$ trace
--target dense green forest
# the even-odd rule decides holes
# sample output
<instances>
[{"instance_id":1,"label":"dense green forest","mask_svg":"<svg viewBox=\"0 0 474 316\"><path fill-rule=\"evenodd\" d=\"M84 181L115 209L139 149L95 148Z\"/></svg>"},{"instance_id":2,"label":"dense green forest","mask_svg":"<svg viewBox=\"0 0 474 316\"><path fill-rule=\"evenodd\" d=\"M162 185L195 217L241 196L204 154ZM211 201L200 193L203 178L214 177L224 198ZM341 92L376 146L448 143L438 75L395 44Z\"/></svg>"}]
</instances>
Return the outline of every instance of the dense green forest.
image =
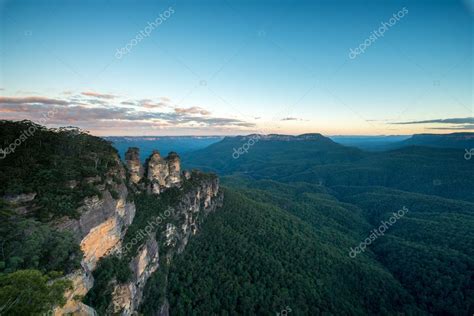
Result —
<instances>
[{"instance_id":1,"label":"dense green forest","mask_svg":"<svg viewBox=\"0 0 474 316\"><path fill-rule=\"evenodd\" d=\"M93 185L103 184L108 170L118 162L114 157L116 150L107 142L99 138L88 135L85 131L75 128L48 129L29 121L16 122L0 121L0 198L0 239L0 315L37 315L48 312L55 306L66 303L63 293L73 284L61 278L79 267L82 255L78 242L69 232L56 230L50 225L50 221L64 216L77 217L77 209L86 197L101 194ZM30 199L16 200L15 195L33 193Z\"/></svg>"},{"instance_id":2,"label":"dense green forest","mask_svg":"<svg viewBox=\"0 0 474 316\"><path fill-rule=\"evenodd\" d=\"M272 203L258 202L248 197L246 193L228 189L225 193L225 206L205 223L201 234L191 241L184 253L172 266L169 279L171 311L173 315L246 314L274 314L289 306L295 315L314 315L323 313L363 315L369 313L394 313L404 311L418 312L413 299L389 272L371 256L365 255L358 260L352 260L347 254L347 248L358 241L349 234L337 233L330 228L318 230L309 224ZM255 193L265 200L264 194Z\"/></svg>"},{"instance_id":3,"label":"dense green forest","mask_svg":"<svg viewBox=\"0 0 474 316\"><path fill-rule=\"evenodd\" d=\"M77 216L76 211L86 196L101 195L94 185L104 182L106 172L117 163L114 157L116 150L106 141L100 138L91 136L84 131L73 127L54 129L48 129L29 121L16 122L6 121L0 121L0 148L4 149L12 147L14 152L7 154L3 152L0 161L0 196L36 192L35 202L39 205L34 214L35 218L45 221L50 220L54 217L67 216ZM28 130L34 131L17 146L12 146Z\"/></svg>"},{"instance_id":4,"label":"dense green forest","mask_svg":"<svg viewBox=\"0 0 474 316\"><path fill-rule=\"evenodd\" d=\"M282 182L305 182L324 185L328 187L341 185L348 186L380 186L461 200L474 201L474 167L472 162L464 159L465 150L461 149L418 147L411 146L391 151L371 153L340 145L321 136L310 138L297 138L286 140L261 139L245 153L236 159L232 157L234 149L241 147L249 141L242 137L229 137L204 149L184 155L184 161L191 167L213 171L221 175L239 174L254 179L270 179Z\"/></svg>"},{"instance_id":5,"label":"dense green forest","mask_svg":"<svg viewBox=\"0 0 474 316\"><path fill-rule=\"evenodd\" d=\"M260 181L247 181L231 177L224 180L227 184L225 206L204 224L202 234L192 241L184 254L171 269L170 279L172 309L177 315L195 310L197 314L215 313L225 301L228 314L277 313L280 307L290 306L295 314L318 314L325 312L348 314L392 314L400 311L417 314L441 314L460 315L467 314L474 306L474 262L472 254L474 215L474 204L462 202L463 213L456 213L456 201L442 199L434 200L425 208L421 202L429 196L416 195L385 200L360 198L361 206L340 201L327 193L327 189L309 184L299 183L289 185L266 180ZM351 259L347 251L361 242L380 221L389 217L391 213L401 208L405 203L410 211L383 236L378 239L363 254ZM305 293L309 289L318 290L318 279L337 296L317 292ZM338 311L320 303L333 301ZM265 289L274 286L280 290L268 294ZM445 213L446 208L451 209L452 213ZM286 292L284 299L279 296ZM352 291L344 292L348 287Z\"/></svg>"},{"instance_id":6,"label":"dense green forest","mask_svg":"<svg viewBox=\"0 0 474 316\"><path fill-rule=\"evenodd\" d=\"M294 315L349 314L470 315L474 312L474 234L471 230L474 226L474 164L463 159L461 150L420 147L407 147L388 152L370 153L342 146L319 137L302 141L274 139L261 140L237 159L232 159L233 148L241 147L246 138L230 138L187 156L190 165L228 175L221 180L227 186L224 207L205 223L201 234L193 240L170 272L170 301L172 314L212 314L224 310L223 314L278 314L287 306ZM408 210L381 236L374 238L363 252L352 258L349 251L357 246L394 213L403 209Z\"/></svg>"}]
</instances>

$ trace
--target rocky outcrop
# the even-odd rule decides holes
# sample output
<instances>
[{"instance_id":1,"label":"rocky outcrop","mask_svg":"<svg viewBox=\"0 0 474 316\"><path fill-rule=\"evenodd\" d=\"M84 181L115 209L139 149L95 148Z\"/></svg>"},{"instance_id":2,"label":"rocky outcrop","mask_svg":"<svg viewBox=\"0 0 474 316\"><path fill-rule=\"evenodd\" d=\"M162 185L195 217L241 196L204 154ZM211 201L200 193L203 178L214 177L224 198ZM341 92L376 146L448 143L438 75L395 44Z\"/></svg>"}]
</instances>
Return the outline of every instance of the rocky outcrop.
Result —
<instances>
[{"instance_id":1,"label":"rocky outcrop","mask_svg":"<svg viewBox=\"0 0 474 316\"><path fill-rule=\"evenodd\" d=\"M130 147L125 154L125 160L127 165L130 178L130 182L134 184L138 184L141 180L143 177L144 172L142 166L140 162L139 151L139 149L135 147Z\"/></svg>"},{"instance_id":2,"label":"rocky outcrop","mask_svg":"<svg viewBox=\"0 0 474 316\"><path fill-rule=\"evenodd\" d=\"M146 163L147 177L149 183L148 192L154 194L159 194L168 188L180 186L182 181L181 176L180 158L176 153L170 152L168 156L163 159L158 151L153 151L152 155L148 158Z\"/></svg>"},{"instance_id":3,"label":"rocky outcrop","mask_svg":"<svg viewBox=\"0 0 474 316\"><path fill-rule=\"evenodd\" d=\"M148 232L149 239L140 247L136 256L131 260L130 267L133 273L132 280L125 284L115 285L110 310L113 313L124 315L131 315L143 301L143 291L147 281L154 272L159 273L160 264L170 264L174 255L181 253L185 248L191 236L196 234L206 216L222 205L223 196L219 189L219 181L217 177L197 172L189 173L189 184L186 191L182 192L177 203L171 206L165 220L155 230ZM166 297L160 310L156 311L156 315L167 315L168 311ZM161 243L157 241L155 236L159 236ZM166 288L166 283L159 286Z\"/></svg>"},{"instance_id":4,"label":"rocky outcrop","mask_svg":"<svg viewBox=\"0 0 474 316\"><path fill-rule=\"evenodd\" d=\"M180 158L177 153L171 151L166 159L168 166L169 170L169 174L166 180L165 181L165 186L167 187L178 186L181 184L181 165Z\"/></svg>"},{"instance_id":5,"label":"rocky outcrop","mask_svg":"<svg viewBox=\"0 0 474 316\"><path fill-rule=\"evenodd\" d=\"M150 237L146 242L139 250L137 255L132 260L129 265L132 272L133 273L131 281L125 284L118 284L114 286L111 305L109 309L112 313L118 313L122 315L132 315L133 312L137 310L142 300L144 286L149 278L159 267L159 250L157 241L154 237Z\"/></svg>"},{"instance_id":6,"label":"rocky outcrop","mask_svg":"<svg viewBox=\"0 0 474 316\"><path fill-rule=\"evenodd\" d=\"M193 172L191 176L190 180L195 182L195 186L181 197L179 202L175 209L174 215L177 220L167 225L165 233L166 237L166 245L172 247L177 253L181 253L187 245L189 238L197 233L202 222L207 215L215 210L222 205L223 197L219 190L219 179L215 177L204 178L208 175L198 172Z\"/></svg>"},{"instance_id":7,"label":"rocky outcrop","mask_svg":"<svg viewBox=\"0 0 474 316\"><path fill-rule=\"evenodd\" d=\"M74 285L72 291L66 293L67 301L65 306L54 311L57 316L72 313L78 315L88 315L93 314L91 308L81 303L76 297L83 297L93 285L92 272L95 268L99 259L120 248L122 240L127 228L132 222L135 215L135 206L133 202L127 202L128 192L125 182L126 178L125 171L118 157L116 157L116 166L109 171L105 181L106 185L97 185L102 197L95 196L85 199L83 206L78 209L80 217L76 219L65 217L54 223L59 230L65 230L71 232L79 243L84 254L81 263L82 268L66 276ZM112 190L118 194L115 199L111 194ZM120 183L115 183L116 179L120 179Z\"/></svg>"},{"instance_id":8,"label":"rocky outcrop","mask_svg":"<svg viewBox=\"0 0 474 316\"><path fill-rule=\"evenodd\" d=\"M1 198L8 203L12 204L14 206L25 203L30 202L35 198L37 194L35 193L28 193L28 194L8 195Z\"/></svg>"},{"instance_id":9,"label":"rocky outcrop","mask_svg":"<svg viewBox=\"0 0 474 316\"><path fill-rule=\"evenodd\" d=\"M194 171L181 173L180 157L175 153L171 153L164 159L155 150L146 163L145 168L140 165L138 149L132 148L127 151L126 158L129 179L135 194L164 194L167 189L175 187L180 188L174 201L161 219L134 233L141 244L132 255L128 256L129 244L122 244L125 235L135 216L135 204L129 201L126 170L117 157L115 166L108 171L105 180L92 178L82 180L94 185L100 192L100 196L85 198L83 205L78 210L79 217L75 219L66 217L56 221L54 225L60 230L66 230L72 233L79 243L84 254L81 263L81 268L66 276L73 284L73 289L65 294L67 301L65 306L55 309L55 315L71 314L76 315L96 315L94 309L82 303L80 298L85 296L94 284L92 273L96 268L99 259L114 254L126 259L133 276L125 283L120 283L114 279L110 284L112 290L111 301L106 314L127 315L134 315L143 301L145 286L154 273L159 273L162 264L170 264L174 255L181 253L185 248L191 236L197 233L205 217L222 204L223 197L219 189L218 177ZM155 315L168 315L169 304L164 297L162 305ZM146 169L146 176L141 172ZM166 287L166 281L162 286Z\"/></svg>"}]
</instances>

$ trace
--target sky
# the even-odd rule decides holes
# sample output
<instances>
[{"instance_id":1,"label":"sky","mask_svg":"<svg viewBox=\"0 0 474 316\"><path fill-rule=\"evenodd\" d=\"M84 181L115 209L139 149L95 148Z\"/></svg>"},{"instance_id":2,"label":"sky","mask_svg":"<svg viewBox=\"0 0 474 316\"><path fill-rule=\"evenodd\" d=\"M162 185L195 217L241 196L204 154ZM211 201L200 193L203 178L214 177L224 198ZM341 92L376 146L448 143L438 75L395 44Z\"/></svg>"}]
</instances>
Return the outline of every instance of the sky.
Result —
<instances>
[{"instance_id":1,"label":"sky","mask_svg":"<svg viewBox=\"0 0 474 316\"><path fill-rule=\"evenodd\" d=\"M317 132L327 135L396 135L474 131L473 82L473 22L474 6L472 0L348 1L221 0L217 1L128 1L18 0L10 1L0 0L0 119L29 119L53 127L69 125L81 127L96 135L227 135L258 133L300 134Z\"/></svg>"}]
</instances>

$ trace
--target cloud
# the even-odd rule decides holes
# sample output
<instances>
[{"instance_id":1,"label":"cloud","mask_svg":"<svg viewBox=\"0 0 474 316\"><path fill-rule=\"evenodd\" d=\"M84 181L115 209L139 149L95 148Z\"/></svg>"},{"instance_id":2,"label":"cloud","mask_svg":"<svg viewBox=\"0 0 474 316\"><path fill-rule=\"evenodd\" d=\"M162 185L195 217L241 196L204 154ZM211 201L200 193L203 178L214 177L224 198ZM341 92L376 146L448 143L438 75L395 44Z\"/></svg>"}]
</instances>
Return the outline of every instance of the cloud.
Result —
<instances>
[{"instance_id":1,"label":"cloud","mask_svg":"<svg viewBox=\"0 0 474 316\"><path fill-rule=\"evenodd\" d=\"M104 99L115 99L117 96L109 94L103 94L95 92L89 91L87 92L83 92L81 93L82 95L94 97Z\"/></svg>"},{"instance_id":2,"label":"cloud","mask_svg":"<svg viewBox=\"0 0 474 316\"><path fill-rule=\"evenodd\" d=\"M175 112L177 113L186 114L196 114L205 115L209 115L212 113L200 107L191 107L189 108L175 108Z\"/></svg>"},{"instance_id":3,"label":"cloud","mask_svg":"<svg viewBox=\"0 0 474 316\"><path fill-rule=\"evenodd\" d=\"M287 118L283 118L279 121L306 121L306 120L298 118L292 117L285 117Z\"/></svg>"},{"instance_id":4,"label":"cloud","mask_svg":"<svg viewBox=\"0 0 474 316\"><path fill-rule=\"evenodd\" d=\"M138 105L142 107L150 109L153 108L158 108L165 107L166 105L165 103L161 102L155 103L157 102L153 102L153 100L149 99L143 99L138 101Z\"/></svg>"},{"instance_id":5,"label":"cloud","mask_svg":"<svg viewBox=\"0 0 474 316\"><path fill-rule=\"evenodd\" d=\"M470 124L474 123L474 117L468 117L464 118L459 118L439 119L428 120L418 121L398 122L392 123L393 124L401 125L418 124L428 124L432 123L437 124Z\"/></svg>"},{"instance_id":6,"label":"cloud","mask_svg":"<svg viewBox=\"0 0 474 316\"><path fill-rule=\"evenodd\" d=\"M76 125L87 130L105 130L109 127L118 129L122 126L128 130L135 128L139 130L151 127L183 129L197 128L201 130L208 128L214 129L232 129L239 130L256 126L255 124L233 118L211 117L210 112L198 107L183 108L173 109L163 103L156 103L148 99L122 101L118 106L111 104L104 100L88 99L83 99L79 96L70 96L68 100L40 97L0 97L0 111L3 119L18 120L29 119L37 122L49 111L54 109L55 115L46 123L59 126L70 125ZM140 107L144 108L165 107L162 111L149 111L141 110Z\"/></svg>"},{"instance_id":7,"label":"cloud","mask_svg":"<svg viewBox=\"0 0 474 316\"><path fill-rule=\"evenodd\" d=\"M66 105L70 103L68 102L63 100L51 98L35 96L30 96L32 97L0 97L0 105L9 104L45 104Z\"/></svg>"},{"instance_id":8,"label":"cloud","mask_svg":"<svg viewBox=\"0 0 474 316\"><path fill-rule=\"evenodd\" d=\"M466 124L466 125L450 127L435 127L429 128L427 129L438 130L474 130L474 124Z\"/></svg>"}]
</instances>

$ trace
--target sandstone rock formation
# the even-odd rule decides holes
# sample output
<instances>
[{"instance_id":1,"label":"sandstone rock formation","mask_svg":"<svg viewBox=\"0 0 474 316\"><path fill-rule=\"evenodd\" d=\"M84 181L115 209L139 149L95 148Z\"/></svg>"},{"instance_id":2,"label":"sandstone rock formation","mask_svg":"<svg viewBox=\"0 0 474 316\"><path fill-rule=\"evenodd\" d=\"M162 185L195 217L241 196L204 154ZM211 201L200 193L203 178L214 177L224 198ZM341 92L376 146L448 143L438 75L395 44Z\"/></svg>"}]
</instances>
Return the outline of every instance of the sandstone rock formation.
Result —
<instances>
[{"instance_id":1,"label":"sandstone rock formation","mask_svg":"<svg viewBox=\"0 0 474 316\"><path fill-rule=\"evenodd\" d=\"M125 154L125 159L128 169L130 177L130 181L134 184L138 184L142 178L144 173L143 170L142 166L140 162L139 152L139 148L134 147L130 147Z\"/></svg>"},{"instance_id":2,"label":"sandstone rock formation","mask_svg":"<svg viewBox=\"0 0 474 316\"><path fill-rule=\"evenodd\" d=\"M65 276L75 284L73 290L66 293L67 302L65 306L55 309L55 315L62 315L70 313L77 315L92 315L94 310L74 298L78 296L84 296L93 285L92 272L95 268L99 259L115 251L120 248L122 239L126 232L126 228L131 224L135 215L135 206L133 202L127 202L128 191L125 182L125 171L117 155L116 160L116 166L108 172L106 183L118 193L118 199L113 198L109 191L103 186L98 185L103 198L96 197L86 198L83 206L78 209L80 217L75 219L65 217L57 221L54 225L60 230L66 230L72 233L80 245L84 255L81 262L82 269ZM114 182L114 178L122 179L120 184Z\"/></svg>"},{"instance_id":3,"label":"sandstone rock formation","mask_svg":"<svg viewBox=\"0 0 474 316\"><path fill-rule=\"evenodd\" d=\"M161 263L170 264L174 255L183 252L191 236L197 233L204 218L223 204L223 196L219 190L219 181L217 177L206 177L201 173L195 171L188 176L199 184L194 186L181 196L178 203L171 207L166 220L157 229L157 234L149 232L147 241L140 247L137 254L131 261L129 265L133 273L132 280L125 284L115 285L110 308L110 313L125 315L132 315L143 301L143 291L147 281L155 271L160 269L159 257L163 259ZM156 315L167 315L168 305L166 299L160 311L156 311ZM161 249L155 236L165 237ZM161 286L166 287L166 283Z\"/></svg>"},{"instance_id":4,"label":"sandstone rock formation","mask_svg":"<svg viewBox=\"0 0 474 316\"><path fill-rule=\"evenodd\" d=\"M148 158L144 169L140 164L138 148L131 148L127 151L126 160L129 174L130 184L142 184L138 186L132 185L138 194L163 194L168 188L179 187L180 191L164 220L150 230L144 228L144 232L137 232L135 237L144 236L141 244L133 255L127 259L132 275L129 281L123 284L113 280L110 285L112 292L110 304L106 314L123 315L134 315L142 303L145 286L152 275L159 272L162 264L170 264L174 255L181 253L185 248L190 237L197 233L204 218L222 204L223 197L219 189L219 181L217 177L194 171L186 171L182 177L179 155L172 152L165 159L156 151ZM118 156L115 156L116 163L108 172L104 183L100 183L99 179L90 182L100 191L101 196L90 197L85 199L82 207L77 210L80 215L77 219L65 217L54 222L56 229L69 231L74 235L84 254L81 263L81 268L66 276L73 284L73 289L65 293L67 300L66 306L54 310L54 315L96 315L95 309L81 302L77 297L84 297L95 284L92 274L101 258L111 255L122 255L128 251L127 245L122 244L128 227L132 224L136 211L134 203L130 201L128 188L126 182L126 171ZM157 315L167 315L169 306L166 298L159 310L155 311ZM189 185L183 186L183 181L189 181ZM146 169L146 176L142 173ZM140 181L145 177L147 181ZM112 196L111 191L117 193Z\"/></svg>"},{"instance_id":5,"label":"sandstone rock formation","mask_svg":"<svg viewBox=\"0 0 474 316\"><path fill-rule=\"evenodd\" d=\"M125 284L119 284L115 285L112 295L112 301L109 309L111 313L119 313L122 315L132 315L138 308L142 300L143 290L149 277L159 268L159 251L158 244L154 237L150 237L146 242L139 250L137 255L132 260L129 265L131 270L133 273L131 281Z\"/></svg>"},{"instance_id":6,"label":"sandstone rock formation","mask_svg":"<svg viewBox=\"0 0 474 316\"><path fill-rule=\"evenodd\" d=\"M147 178L149 181L149 192L155 194L159 194L167 188L174 187L179 187L182 181L181 176L180 157L175 153L171 151L166 158L162 158L159 152L155 150L152 154L147 160L146 164L147 174Z\"/></svg>"}]
</instances>

